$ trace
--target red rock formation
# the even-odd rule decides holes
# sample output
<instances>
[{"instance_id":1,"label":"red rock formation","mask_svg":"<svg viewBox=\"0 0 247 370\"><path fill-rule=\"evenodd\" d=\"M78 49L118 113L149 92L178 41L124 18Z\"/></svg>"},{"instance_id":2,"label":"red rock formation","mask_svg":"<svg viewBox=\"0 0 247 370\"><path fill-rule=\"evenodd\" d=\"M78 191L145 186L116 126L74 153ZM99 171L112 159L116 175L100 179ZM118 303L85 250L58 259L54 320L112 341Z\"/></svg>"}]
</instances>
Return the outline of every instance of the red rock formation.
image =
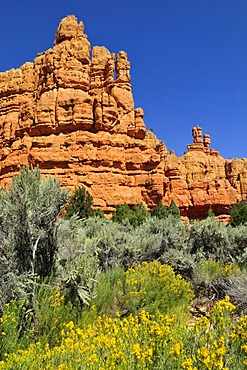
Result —
<instances>
[{"instance_id":1,"label":"red rock formation","mask_svg":"<svg viewBox=\"0 0 247 370\"><path fill-rule=\"evenodd\" d=\"M199 126L195 126L192 130L192 135L194 139L193 144L188 145L188 151L180 159L174 155L170 155L165 158L165 174L169 179L163 198L167 204L173 198L180 208L183 215L187 215L191 218L202 218L206 216L210 205L216 215L224 214L227 211L235 204L241 200L247 200L247 159L240 159L226 160L220 156L218 151L209 148L210 143L210 139L209 135L205 135L202 141L202 130Z\"/></svg>"},{"instance_id":2,"label":"red rock formation","mask_svg":"<svg viewBox=\"0 0 247 370\"><path fill-rule=\"evenodd\" d=\"M62 20L58 28L53 48L39 54L33 63L27 63L18 69L0 73L0 159L0 185L6 186L13 174L18 172L22 164L38 165L44 175L56 176L64 187L72 188L82 185L86 186L94 198L95 206L100 206L105 212L111 213L116 204L126 202L132 205L141 200L151 208L161 200L168 205L173 198L179 206L184 216L197 217L205 215L210 205L216 214L222 213L238 201L247 198L247 159L225 161L218 152L209 148L210 136L205 134L203 140L201 130L197 125L193 131L194 143L188 146L188 152L181 158L176 157L174 153L168 154L165 144L145 128L143 109L134 107L130 77L130 65L126 52L120 51L116 57L104 47L95 46L91 51L82 22L78 24L77 19L73 16L69 16Z\"/></svg>"}]
</instances>

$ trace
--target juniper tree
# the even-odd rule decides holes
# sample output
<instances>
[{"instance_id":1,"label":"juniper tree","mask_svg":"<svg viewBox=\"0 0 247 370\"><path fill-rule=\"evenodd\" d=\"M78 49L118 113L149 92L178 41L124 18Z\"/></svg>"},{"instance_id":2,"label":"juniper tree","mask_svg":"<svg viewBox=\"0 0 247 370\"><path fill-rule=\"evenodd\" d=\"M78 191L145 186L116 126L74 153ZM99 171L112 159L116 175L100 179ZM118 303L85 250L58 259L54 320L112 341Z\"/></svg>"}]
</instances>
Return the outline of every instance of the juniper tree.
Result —
<instances>
[{"instance_id":1,"label":"juniper tree","mask_svg":"<svg viewBox=\"0 0 247 370\"><path fill-rule=\"evenodd\" d=\"M94 215L94 211L92 207L93 203L93 198L90 194L85 188L85 187L81 186L72 194L69 200L69 203L66 207L67 212L67 216L70 217L75 214L81 219L91 217Z\"/></svg>"},{"instance_id":2,"label":"juniper tree","mask_svg":"<svg viewBox=\"0 0 247 370\"><path fill-rule=\"evenodd\" d=\"M180 211L176 204L174 200L172 198L170 205L168 209L168 213L172 215L177 218L180 218Z\"/></svg>"},{"instance_id":3,"label":"juniper tree","mask_svg":"<svg viewBox=\"0 0 247 370\"><path fill-rule=\"evenodd\" d=\"M117 204L116 207L115 211L113 212L111 220L118 223L123 223L124 221L129 220L130 221L133 217L133 212L130 208L127 203L123 203L125 204Z\"/></svg>"},{"instance_id":4,"label":"juniper tree","mask_svg":"<svg viewBox=\"0 0 247 370\"><path fill-rule=\"evenodd\" d=\"M133 209L132 220L131 218L130 222L135 227L140 225L144 222L150 217L150 215L143 202L139 202L137 203L136 203Z\"/></svg>"},{"instance_id":5,"label":"juniper tree","mask_svg":"<svg viewBox=\"0 0 247 370\"><path fill-rule=\"evenodd\" d=\"M160 219L165 218L168 216L168 210L166 206L161 202L163 201L160 201L156 207L155 206L151 212L151 216L154 217L156 217Z\"/></svg>"},{"instance_id":6,"label":"juniper tree","mask_svg":"<svg viewBox=\"0 0 247 370\"><path fill-rule=\"evenodd\" d=\"M231 226L233 226L235 227L245 223L247 223L247 203L246 201L242 201L234 206L231 210L230 213L231 217L230 222Z\"/></svg>"}]
</instances>

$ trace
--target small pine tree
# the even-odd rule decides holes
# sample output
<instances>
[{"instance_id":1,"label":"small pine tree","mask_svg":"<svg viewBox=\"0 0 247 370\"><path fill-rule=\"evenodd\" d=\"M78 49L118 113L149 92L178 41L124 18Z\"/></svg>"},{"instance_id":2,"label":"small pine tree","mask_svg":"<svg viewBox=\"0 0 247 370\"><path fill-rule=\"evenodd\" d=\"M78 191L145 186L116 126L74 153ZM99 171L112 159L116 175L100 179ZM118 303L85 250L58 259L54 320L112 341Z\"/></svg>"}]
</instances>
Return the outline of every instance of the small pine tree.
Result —
<instances>
[{"instance_id":1,"label":"small pine tree","mask_svg":"<svg viewBox=\"0 0 247 370\"><path fill-rule=\"evenodd\" d=\"M171 203L168 209L168 213L172 215L176 218L180 218L180 211L176 204L174 200L172 199Z\"/></svg>"},{"instance_id":2,"label":"small pine tree","mask_svg":"<svg viewBox=\"0 0 247 370\"><path fill-rule=\"evenodd\" d=\"M105 218L104 211L103 213L102 209L98 208L94 210L94 216L97 217L104 219Z\"/></svg>"},{"instance_id":3,"label":"small pine tree","mask_svg":"<svg viewBox=\"0 0 247 370\"><path fill-rule=\"evenodd\" d=\"M138 226L142 224L146 219L150 217L150 215L145 206L143 202L138 202L134 207L132 215L133 215L131 221L130 219L130 223L134 226Z\"/></svg>"},{"instance_id":4,"label":"small pine tree","mask_svg":"<svg viewBox=\"0 0 247 370\"><path fill-rule=\"evenodd\" d=\"M77 189L71 197L69 203L66 207L67 213L67 217L71 217L72 215L77 214L79 218L88 218L94 215L94 212L92 208L93 202L93 198L87 190L82 186L81 187Z\"/></svg>"},{"instance_id":5,"label":"small pine tree","mask_svg":"<svg viewBox=\"0 0 247 370\"><path fill-rule=\"evenodd\" d=\"M163 204L161 200L158 205L151 211L151 215L152 217L156 217L160 219L166 218L168 215L168 210L166 206L164 205Z\"/></svg>"},{"instance_id":6,"label":"small pine tree","mask_svg":"<svg viewBox=\"0 0 247 370\"><path fill-rule=\"evenodd\" d=\"M212 206L209 206L208 211L208 217L213 218L214 218L215 215L211 207Z\"/></svg>"},{"instance_id":7,"label":"small pine tree","mask_svg":"<svg viewBox=\"0 0 247 370\"><path fill-rule=\"evenodd\" d=\"M116 210L113 212L111 220L118 223L123 223L123 221L128 220L132 220L133 216L133 212L129 207L127 203L123 203L125 204L119 204L116 206Z\"/></svg>"},{"instance_id":8,"label":"small pine tree","mask_svg":"<svg viewBox=\"0 0 247 370\"><path fill-rule=\"evenodd\" d=\"M247 203L246 201L242 201L234 206L231 210L230 213L231 218L230 221L230 225L234 227L247 223Z\"/></svg>"},{"instance_id":9,"label":"small pine tree","mask_svg":"<svg viewBox=\"0 0 247 370\"><path fill-rule=\"evenodd\" d=\"M132 211L127 203L117 205L115 210L112 216L112 221L120 223L122 223L128 219L129 223L135 227L141 225L146 219L150 217L149 213L146 208L144 204L142 202L137 202Z\"/></svg>"}]
</instances>

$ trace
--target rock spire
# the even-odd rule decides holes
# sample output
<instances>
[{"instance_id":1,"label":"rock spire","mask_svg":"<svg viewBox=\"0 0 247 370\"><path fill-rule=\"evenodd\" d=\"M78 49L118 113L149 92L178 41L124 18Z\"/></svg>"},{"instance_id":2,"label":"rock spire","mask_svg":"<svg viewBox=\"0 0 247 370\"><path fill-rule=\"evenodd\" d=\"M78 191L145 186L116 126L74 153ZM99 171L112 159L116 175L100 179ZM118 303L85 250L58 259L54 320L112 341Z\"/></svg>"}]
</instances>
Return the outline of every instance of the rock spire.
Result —
<instances>
[{"instance_id":1,"label":"rock spire","mask_svg":"<svg viewBox=\"0 0 247 370\"><path fill-rule=\"evenodd\" d=\"M131 205L143 200L150 209L161 200L168 205L173 198L180 208L182 215L193 217L206 215L210 205L216 214L224 212L238 201L247 198L247 159L224 160L218 152L210 148L210 135L202 135L201 127L197 126L193 127L193 143L188 146L188 152L179 159L172 151L168 153L166 145L145 127L143 109L134 106L130 76L130 64L126 52L121 51L116 55L103 46L96 46L92 48L84 31L84 25L73 16L62 19L58 27L53 48L39 54L32 63L26 63L18 69L13 69L0 74L0 185L5 186L22 165L39 166L43 174L58 177L62 186L72 189L81 185L85 186L93 196L96 207L100 207L107 213L111 213L117 204L125 202Z\"/></svg>"}]
</instances>

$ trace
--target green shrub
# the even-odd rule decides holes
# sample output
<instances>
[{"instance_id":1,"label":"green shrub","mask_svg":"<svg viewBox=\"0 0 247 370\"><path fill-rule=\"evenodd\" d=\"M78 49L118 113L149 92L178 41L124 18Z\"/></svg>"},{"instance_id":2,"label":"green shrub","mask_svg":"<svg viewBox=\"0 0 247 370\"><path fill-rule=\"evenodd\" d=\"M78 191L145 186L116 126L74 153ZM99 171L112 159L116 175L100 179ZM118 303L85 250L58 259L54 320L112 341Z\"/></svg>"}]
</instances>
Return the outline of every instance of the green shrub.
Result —
<instances>
[{"instance_id":1,"label":"green shrub","mask_svg":"<svg viewBox=\"0 0 247 370\"><path fill-rule=\"evenodd\" d=\"M176 275L170 266L161 264L155 261L150 263L144 262L127 270L126 275L126 305L129 311L133 313L143 309L150 313L154 313L158 311L171 314L176 312L179 309L181 313L189 313L190 302L193 297L193 293L188 282L182 279L180 275Z\"/></svg>"},{"instance_id":2,"label":"green shrub","mask_svg":"<svg viewBox=\"0 0 247 370\"><path fill-rule=\"evenodd\" d=\"M226 227L229 239L231 246L231 254L235 262L242 267L246 267L247 261L247 224L243 225L242 224L238 226L233 228L230 224Z\"/></svg>"},{"instance_id":3,"label":"green shrub","mask_svg":"<svg viewBox=\"0 0 247 370\"><path fill-rule=\"evenodd\" d=\"M187 240L188 240L189 232L188 225L181 222L181 220L169 214L165 219L161 219L153 218L149 220L139 227L135 232L136 243L138 243L138 239L142 247L141 252L140 261L147 261L160 260L164 263L168 263L167 259L172 251L178 252L179 251L187 253L188 249L188 245Z\"/></svg>"},{"instance_id":4,"label":"green shrub","mask_svg":"<svg viewBox=\"0 0 247 370\"><path fill-rule=\"evenodd\" d=\"M201 221L194 221L191 226L189 239L190 253L195 256L196 261L200 261L202 259L214 259L223 263L230 262L232 261L232 248L227 231L226 226L222 223L210 217L205 220Z\"/></svg>"},{"instance_id":5,"label":"green shrub","mask_svg":"<svg viewBox=\"0 0 247 370\"><path fill-rule=\"evenodd\" d=\"M115 222L124 224L124 223L128 222L135 227L138 226L144 222L150 217L150 215L145 206L142 202L137 202L134 207L132 211L127 204L127 203L117 205L115 210L112 216L111 220Z\"/></svg>"},{"instance_id":6,"label":"green shrub","mask_svg":"<svg viewBox=\"0 0 247 370\"><path fill-rule=\"evenodd\" d=\"M182 249L177 249L171 248L169 249L163 253L159 260L160 260L161 263L169 264L168 265L172 266L173 270L177 273L181 274L185 279L190 280L192 279L193 272L196 267L196 263L195 258L186 248Z\"/></svg>"},{"instance_id":7,"label":"green shrub","mask_svg":"<svg viewBox=\"0 0 247 370\"><path fill-rule=\"evenodd\" d=\"M208 217L213 217L211 218L215 217L215 215L211 207L211 205L208 209Z\"/></svg>"},{"instance_id":8,"label":"green shrub","mask_svg":"<svg viewBox=\"0 0 247 370\"><path fill-rule=\"evenodd\" d=\"M180 211L176 204L174 200L172 198L172 200L168 209L168 213L175 217L176 218L180 218Z\"/></svg>"},{"instance_id":9,"label":"green shrub","mask_svg":"<svg viewBox=\"0 0 247 370\"><path fill-rule=\"evenodd\" d=\"M105 222L100 224L98 221L97 225L99 226L97 231L95 235L95 246L97 253L99 264L101 271L105 271L109 268L117 267L120 266L126 269L136 262L141 249L140 248L140 242L136 246L134 236L135 234L134 227L127 222L125 225L116 223L109 220L105 220ZM89 229L95 226L91 225L88 225Z\"/></svg>"},{"instance_id":10,"label":"green shrub","mask_svg":"<svg viewBox=\"0 0 247 370\"><path fill-rule=\"evenodd\" d=\"M45 284L41 284L37 289L37 293L35 297L35 304L33 308L30 308L25 305L23 301L11 301L5 305L2 315L0 318L0 360L5 358L5 353L9 354L15 352L19 349L25 350L29 344L38 341L43 345L47 344L51 347L53 347L59 343L61 339L61 331L64 327L64 323L77 319L78 313L73 307L71 303L65 303L64 296L60 294L59 288L50 287Z\"/></svg>"},{"instance_id":11,"label":"green shrub","mask_svg":"<svg viewBox=\"0 0 247 370\"><path fill-rule=\"evenodd\" d=\"M85 188L85 187L81 186L80 188L76 189L76 191L70 196L69 203L66 207L67 215L67 217L71 217L71 216L76 214L80 218L86 218L91 217L95 214L92 207L93 203L93 198L90 194Z\"/></svg>"},{"instance_id":12,"label":"green shrub","mask_svg":"<svg viewBox=\"0 0 247 370\"><path fill-rule=\"evenodd\" d=\"M123 223L124 221L131 220L133 215L133 213L131 209L129 207L127 203L123 203L125 204L120 204L116 205L116 210L113 212L111 220L118 223Z\"/></svg>"},{"instance_id":13,"label":"green shrub","mask_svg":"<svg viewBox=\"0 0 247 370\"><path fill-rule=\"evenodd\" d=\"M211 259L207 260L203 260L199 262L193 272L192 285L196 295L199 296L205 296L211 299L213 297L216 299L220 299L224 298L227 293L225 287L231 280L237 276L242 275L240 268L235 264L221 264L221 263Z\"/></svg>"},{"instance_id":14,"label":"green shrub","mask_svg":"<svg viewBox=\"0 0 247 370\"><path fill-rule=\"evenodd\" d=\"M114 316L118 310L122 314L126 313L124 312L125 295L126 275L123 269L119 267L116 267L112 269L108 269L105 273L101 275L98 285L96 289L96 297L92 300L91 305L96 307L97 311L100 315L105 314L110 316Z\"/></svg>"},{"instance_id":15,"label":"green shrub","mask_svg":"<svg viewBox=\"0 0 247 370\"><path fill-rule=\"evenodd\" d=\"M165 218L168 216L169 212L168 213L168 208L164 205L163 205L162 201L160 201L157 206L152 209L151 214L152 217L156 217L160 219Z\"/></svg>"},{"instance_id":16,"label":"green shrub","mask_svg":"<svg viewBox=\"0 0 247 370\"><path fill-rule=\"evenodd\" d=\"M234 206L231 210L230 213L231 218L230 219L230 225L234 227L238 226L242 224L247 223L247 203L246 201L242 201Z\"/></svg>"},{"instance_id":17,"label":"green shrub","mask_svg":"<svg viewBox=\"0 0 247 370\"><path fill-rule=\"evenodd\" d=\"M45 284L41 284L37 289L37 293L35 299L35 315L33 318L33 329L35 340L38 341L44 345L48 342L50 347L53 347L59 343L61 339L61 331L64 327L64 323L71 321L71 320L76 321L78 316L80 315L80 311L79 307L73 307L72 302L66 302L65 297L62 295L59 287L51 286Z\"/></svg>"},{"instance_id":18,"label":"green shrub","mask_svg":"<svg viewBox=\"0 0 247 370\"><path fill-rule=\"evenodd\" d=\"M105 218L104 211L103 213L102 209L98 208L94 210L94 212L93 216L96 217L103 218L104 219Z\"/></svg>"},{"instance_id":19,"label":"green shrub","mask_svg":"<svg viewBox=\"0 0 247 370\"><path fill-rule=\"evenodd\" d=\"M50 178L41 181L41 175L39 169L32 169L30 170L26 167L22 167L19 175L14 176L8 190L2 190L0 193L0 221L1 237L5 246L11 249L15 255L18 273L36 273L42 276L46 276L50 274L52 269L57 248L56 243L55 232L57 217L67 198L67 191L61 190L57 180Z\"/></svg>"},{"instance_id":20,"label":"green shrub","mask_svg":"<svg viewBox=\"0 0 247 370\"><path fill-rule=\"evenodd\" d=\"M0 360L4 359L6 354L14 352L20 349L25 349L30 343L34 338L33 334L32 325L33 312L30 310L28 311L22 301L16 301L12 300L7 305L6 303L3 309L3 312L0 318Z\"/></svg>"},{"instance_id":21,"label":"green shrub","mask_svg":"<svg viewBox=\"0 0 247 370\"><path fill-rule=\"evenodd\" d=\"M138 202L134 207L133 209L132 218L130 221L131 224L135 227L140 225L146 221L150 216L150 215L145 206L144 203L140 202Z\"/></svg>"},{"instance_id":22,"label":"green shrub","mask_svg":"<svg viewBox=\"0 0 247 370\"><path fill-rule=\"evenodd\" d=\"M121 317L131 313L135 314L139 311L144 310L150 313L154 313L157 311L170 314L175 313L179 306L180 314L188 314L189 310L190 302L193 297L193 293L188 282L182 279L180 275L176 275L170 266L162 265L158 262L144 262L129 269L124 273L124 269L118 268L108 270L100 278L96 296L90 303L97 308L98 313L113 316L116 312L120 312Z\"/></svg>"},{"instance_id":23,"label":"green shrub","mask_svg":"<svg viewBox=\"0 0 247 370\"><path fill-rule=\"evenodd\" d=\"M80 219L75 215L68 219L61 219L58 226L57 233L58 252L56 258L54 277L56 284L61 287L61 291L65 296L66 300L72 301L73 303L88 304L90 300L94 295L96 285L101 272L99 264L97 245L98 240L97 235L91 237L87 237L86 228L87 223ZM104 223L104 220L97 218L89 219L89 222L93 224L100 224Z\"/></svg>"},{"instance_id":24,"label":"green shrub","mask_svg":"<svg viewBox=\"0 0 247 370\"><path fill-rule=\"evenodd\" d=\"M53 269L58 246L56 235L57 218L63 206L67 199L67 192L61 189L57 180L51 178L47 178L42 182L39 169L29 169L26 167L22 167L20 174L13 177L12 181L7 190L1 190L0 195L0 281L1 288L0 295L0 309L2 309L5 303L13 299L18 300L23 299L27 305L31 304L34 289L39 274L43 278L50 275Z\"/></svg>"}]
</instances>

